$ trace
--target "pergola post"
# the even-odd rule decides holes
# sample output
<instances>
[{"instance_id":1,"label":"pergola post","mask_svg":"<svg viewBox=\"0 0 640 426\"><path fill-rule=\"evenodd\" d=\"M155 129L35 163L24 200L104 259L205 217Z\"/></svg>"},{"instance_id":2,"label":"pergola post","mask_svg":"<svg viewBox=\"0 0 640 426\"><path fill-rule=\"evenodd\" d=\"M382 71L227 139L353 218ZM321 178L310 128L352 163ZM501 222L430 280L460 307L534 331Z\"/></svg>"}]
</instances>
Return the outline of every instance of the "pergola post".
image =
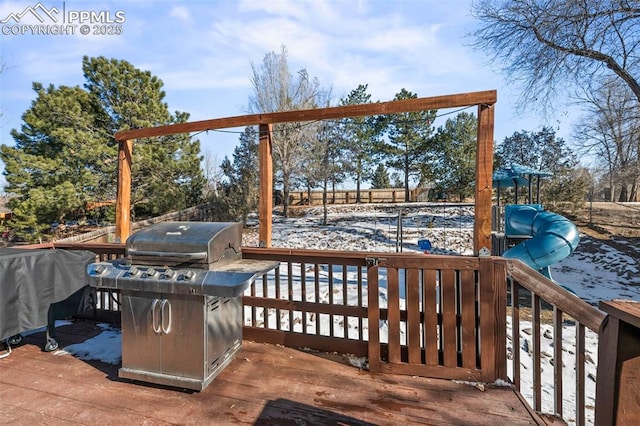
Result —
<instances>
[{"instance_id":1,"label":"pergola post","mask_svg":"<svg viewBox=\"0 0 640 426\"><path fill-rule=\"evenodd\" d=\"M480 104L478 107L478 118L476 160L475 212L474 231L474 255L479 255L481 250L485 248L491 253L492 246L491 242L492 218L492 188L493 158L494 104Z\"/></svg>"},{"instance_id":2,"label":"pergola post","mask_svg":"<svg viewBox=\"0 0 640 426\"><path fill-rule=\"evenodd\" d=\"M259 199L259 247L271 247L272 233L273 188L272 138L272 124L259 124L259 180L260 184Z\"/></svg>"},{"instance_id":3,"label":"pergola post","mask_svg":"<svg viewBox=\"0 0 640 426\"><path fill-rule=\"evenodd\" d=\"M116 205L116 242L120 243L124 243L130 234L130 218L131 196L131 168L132 162L133 140L129 140L119 141L118 162L118 175Z\"/></svg>"}]
</instances>

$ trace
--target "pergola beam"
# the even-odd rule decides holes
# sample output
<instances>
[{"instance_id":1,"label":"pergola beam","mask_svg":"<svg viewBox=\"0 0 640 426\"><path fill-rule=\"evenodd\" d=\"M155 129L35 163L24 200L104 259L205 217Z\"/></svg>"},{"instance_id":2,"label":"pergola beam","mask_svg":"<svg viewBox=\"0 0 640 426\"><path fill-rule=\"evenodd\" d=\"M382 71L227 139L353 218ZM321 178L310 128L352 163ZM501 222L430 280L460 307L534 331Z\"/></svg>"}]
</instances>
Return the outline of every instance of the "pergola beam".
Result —
<instances>
[{"instance_id":1,"label":"pergola beam","mask_svg":"<svg viewBox=\"0 0 640 426\"><path fill-rule=\"evenodd\" d=\"M453 108L485 104L494 104L497 100L496 90L477 92L393 101L313 109L246 115L174 124L149 128L122 131L115 134L115 139L119 141L175 134L196 132L253 125L312 121L343 118L422 111L434 109Z\"/></svg>"}]
</instances>

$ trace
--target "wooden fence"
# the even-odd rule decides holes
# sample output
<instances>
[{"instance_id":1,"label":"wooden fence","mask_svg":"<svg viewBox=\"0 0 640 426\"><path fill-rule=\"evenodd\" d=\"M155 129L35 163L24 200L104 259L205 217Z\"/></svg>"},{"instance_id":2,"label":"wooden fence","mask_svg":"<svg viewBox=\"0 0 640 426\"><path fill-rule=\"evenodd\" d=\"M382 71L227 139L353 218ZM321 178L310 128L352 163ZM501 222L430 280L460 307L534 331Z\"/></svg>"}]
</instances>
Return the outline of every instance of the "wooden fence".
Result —
<instances>
[{"instance_id":1,"label":"wooden fence","mask_svg":"<svg viewBox=\"0 0 640 426\"><path fill-rule=\"evenodd\" d=\"M359 203L396 203L405 201L405 188L386 188L384 189L361 189ZM323 205L323 191L319 190L313 190L311 191L291 191L289 197L290 205ZM358 194L356 190L331 190L326 193L328 204L349 204L358 202ZM409 190L409 202L428 201L446 201L441 193L440 199L432 189L426 188L415 188ZM277 204L282 203L277 194L274 200Z\"/></svg>"}]
</instances>

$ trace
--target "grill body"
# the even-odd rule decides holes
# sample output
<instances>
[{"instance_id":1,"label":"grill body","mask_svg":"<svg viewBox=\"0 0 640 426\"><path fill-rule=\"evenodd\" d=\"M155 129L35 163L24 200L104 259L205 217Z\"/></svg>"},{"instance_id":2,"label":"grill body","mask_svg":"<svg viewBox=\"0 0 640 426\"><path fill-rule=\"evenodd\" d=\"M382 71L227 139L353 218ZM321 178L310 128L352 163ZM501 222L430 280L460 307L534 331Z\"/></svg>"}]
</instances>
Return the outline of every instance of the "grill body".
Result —
<instances>
[{"instance_id":1,"label":"grill body","mask_svg":"<svg viewBox=\"0 0 640 426\"><path fill-rule=\"evenodd\" d=\"M120 289L122 294L122 366L119 371L119 377L163 385L173 386L202 391L230 363L241 348L242 338L242 294L258 274L265 273L276 267L278 263L242 259L240 249L242 230L241 223L168 222L152 226L132 235L127 241L127 259L90 264L87 269L90 286Z\"/></svg>"}]
</instances>

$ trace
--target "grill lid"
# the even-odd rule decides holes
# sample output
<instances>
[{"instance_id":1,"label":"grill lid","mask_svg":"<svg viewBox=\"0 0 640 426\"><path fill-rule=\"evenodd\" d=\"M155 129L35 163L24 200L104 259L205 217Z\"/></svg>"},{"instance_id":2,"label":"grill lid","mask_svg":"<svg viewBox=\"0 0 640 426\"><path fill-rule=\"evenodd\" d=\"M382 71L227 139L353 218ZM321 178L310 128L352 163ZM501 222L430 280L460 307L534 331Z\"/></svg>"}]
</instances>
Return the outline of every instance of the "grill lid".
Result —
<instances>
[{"instance_id":1,"label":"grill lid","mask_svg":"<svg viewBox=\"0 0 640 426\"><path fill-rule=\"evenodd\" d=\"M163 222L138 231L127 239L126 246L127 259L131 263L146 265L157 265L174 266L181 265L205 267L213 263L221 263L236 260L241 258L242 225L240 223L226 222Z\"/></svg>"}]
</instances>

